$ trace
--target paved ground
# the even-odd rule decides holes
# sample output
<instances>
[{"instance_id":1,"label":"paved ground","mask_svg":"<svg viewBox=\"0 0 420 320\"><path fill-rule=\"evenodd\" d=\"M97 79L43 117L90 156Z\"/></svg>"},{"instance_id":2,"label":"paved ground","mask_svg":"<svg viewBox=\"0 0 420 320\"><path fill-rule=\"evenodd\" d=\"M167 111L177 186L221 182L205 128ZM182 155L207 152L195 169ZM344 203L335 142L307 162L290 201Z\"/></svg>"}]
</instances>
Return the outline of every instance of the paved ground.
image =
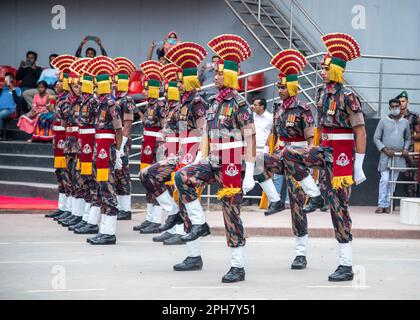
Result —
<instances>
[{"instance_id":1,"label":"paved ground","mask_svg":"<svg viewBox=\"0 0 420 320\"><path fill-rule=\"evenodd\" d=\"M75 235L39 214L0 214L0 299L232 299L420 299L420 240L386 239L355 239L354 244L354 262L357 280L352 283L333 284L326 281L328 275L337 265L337 244L333 238L311 238L310 243L309 268L302 271L291 271L289 266L293 257L293 237L265 237L251 236L246 247L247 281L236 284L228 285L220 283L221 276L229 269L229 251L222 236L210 236L203 239L204 270L197 272L181 273L172 271L172 265L185 257L185 246L167 247L150 241L152 236L141 235L132 231L132 226L142 219L142 214L134 214L134 221L118 222L118 244L114 246L90 246L85 241L85 236Z\"/></svg>"}]
</instances>

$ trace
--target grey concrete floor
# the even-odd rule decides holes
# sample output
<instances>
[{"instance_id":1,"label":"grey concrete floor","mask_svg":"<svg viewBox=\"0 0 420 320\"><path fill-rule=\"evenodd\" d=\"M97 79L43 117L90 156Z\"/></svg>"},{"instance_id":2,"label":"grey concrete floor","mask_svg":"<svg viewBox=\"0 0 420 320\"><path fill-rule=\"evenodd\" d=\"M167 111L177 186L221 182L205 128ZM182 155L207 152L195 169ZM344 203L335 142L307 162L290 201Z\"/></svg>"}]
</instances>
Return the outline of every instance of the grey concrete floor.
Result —
<instances>
[{"instance_id":1,"label":"grey concrete floor","mask_svg":"<svg viewBox=\"0 0 420 320\"><path fill-rule=\"evenodd\" d=\"M123 221L118 223L118 243L114 246L91 246L85 242L86 236L74 234L41 215L13 214L0 214L0 299L293 299L420 299L420 240L364 239L355 239L353 243L355 281L336 284L327 281L327 277L337 266L337 244L333 238L315 238L310 240L307 270L293 271L288 268L294 257L294 238L266 237L253 237L248 239L246 250L246 281L234 284L221 284L220 279L230 266L230 255L223 236L209 236L202 240L204 267L202 271L190 272L174 272L172 266L186 257L186 246L165 246L151 241L152 235L144 235L131 231L133 226L139 222L139 217L134 216L134 221Z\"/></svg>"}]
</instances>

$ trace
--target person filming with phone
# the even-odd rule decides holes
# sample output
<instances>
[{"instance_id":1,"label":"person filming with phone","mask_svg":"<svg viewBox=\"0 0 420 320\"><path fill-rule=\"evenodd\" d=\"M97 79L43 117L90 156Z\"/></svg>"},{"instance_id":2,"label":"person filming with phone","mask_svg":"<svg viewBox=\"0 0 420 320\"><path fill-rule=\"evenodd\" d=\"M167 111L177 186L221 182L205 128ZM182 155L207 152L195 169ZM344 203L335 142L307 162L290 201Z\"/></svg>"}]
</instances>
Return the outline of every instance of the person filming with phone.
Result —
<instances>
[{"instance_id":1,"label":"person filming with phone","mask_svg":"<svg viewBox=\"0 0 420 320\"><path fill-rule=\"evenodd\" d=\"M101 51L101 55L106 56L107 56L107 53L102 45L101 39L99 37L95 36L86 36L81 42L75 54L76 57L81 57L82 49L85 44L89 41L94 41L99 47ZM88 58L92 58L96 57L97 53L95 49L91 47L88 47L85 52L85 56Z\"/></svg>"},{"instance_id":2,"label":"person filming with phone","mask_svg":"<svg viewBox=\"0 0 420 320\"><path fill-rule=\"evenodd\" d=\"M13 74L9 73L6 73L5 78L5 82L4 86L1 91L0 96L0 130L3 126L3 119L10 117L16 112L16 107L20 105L21 97L21 88L15 87ZM0 139L1 141L1 136Z\"/></svg>"},{"instance_id":3,"label":"person filming with phone","mask_svg":"<svg viewBox=\"0 0 420 320\"><path fill-rule=\"evenodd\" d=\"M26 61L21 61L20 66L17 72L16 76L16 80L21 81L21 88L22 92L29 89L36 88L38 80L42 72L42 68L36 65L38 54L33 51L28 51L26 55Z\"/></svg>"}]
</instances>

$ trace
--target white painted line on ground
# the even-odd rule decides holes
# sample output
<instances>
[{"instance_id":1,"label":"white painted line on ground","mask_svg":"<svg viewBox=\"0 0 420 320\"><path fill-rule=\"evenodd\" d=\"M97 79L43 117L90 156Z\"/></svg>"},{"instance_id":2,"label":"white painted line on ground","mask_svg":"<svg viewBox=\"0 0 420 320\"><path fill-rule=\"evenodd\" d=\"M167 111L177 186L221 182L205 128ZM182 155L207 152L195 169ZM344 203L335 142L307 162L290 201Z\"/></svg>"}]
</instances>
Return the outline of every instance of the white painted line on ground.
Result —
<instances>
[{"instance_id":1,"label":"white painted line on ground","mask_svg":"<svg viewBox=\"0 0 420 320\"><path fill-rule=\"evenodd\" d=\"M41 245L45 244L49 245L54 244L60 244L58 245L65 244L74 244L87 243L84 241L76 241L60 242L56 241L50 242L47 241L43 242L17 242L17 244L24 245Z\"/></svg>"},{"instance_id":2,"label":"white painted line on ground","mask_svg":"<svg viewBox=\"0 0 420 320\"><path fill-rule=\"evenodd\" d=\"M0 243L0 245L9 245L12 243L8 242L3 242L5 243Z\"/></svg>"},{"instance_id":3,"label":"white painted line on ground","mask_svg":"<svg viewBox=\"0 0 420 320\"><path fill-rule=\"evenodd\" d=\"M45 293L64 292L85 292L100 291L104 291L107 289L101 288L95 288L91 289L64 289L56 290L52 289L46 290L27 290L26 293Z\"/></svg>"},{"instance_id":4,"label":"white painted line on ground","mask_svg":"<svg viewBox=\"0 0 420 320\"><path fill-rule=\"evenodd\" d=\"M27 264L46 263L77 263L84 262L87 260L30 260L26 261L0 261L0 264Z\"/></svg>"},{"instance_id":5,"label":"white painted line on ground","mask_svg":"<svg viewBox=\"0 0 420 320\"><path fill-rule=\"evenodd\" d=\"M410 261L415 262L420 262L420 259L412 258L368 258L363 260L376 261L392 261L399 262L403 261L410 262Z\"/></svg>"},{"instance_id":6,"label":"white painted line on ground","mask_svg":"<svg viewBox=\"0 0 420 320\"><path fill-rule=\"evenodd\" d=\"M239 289L242 287L236 286L199 286L173 286L170 288L175 289Z\"/></svg>"},{"instance_id":7,"label":"white painted line on ground","mask_svg":"<svg viewBox=\"0 0 420 320\"><path fill-rule=\"evenodd\" d=\"M310 285L305 287L310 288L347 288L358 289L362 289L371 288L368 286L358 286L346 285L340 286L342 285Z\"/></svg>"}]
</instances>

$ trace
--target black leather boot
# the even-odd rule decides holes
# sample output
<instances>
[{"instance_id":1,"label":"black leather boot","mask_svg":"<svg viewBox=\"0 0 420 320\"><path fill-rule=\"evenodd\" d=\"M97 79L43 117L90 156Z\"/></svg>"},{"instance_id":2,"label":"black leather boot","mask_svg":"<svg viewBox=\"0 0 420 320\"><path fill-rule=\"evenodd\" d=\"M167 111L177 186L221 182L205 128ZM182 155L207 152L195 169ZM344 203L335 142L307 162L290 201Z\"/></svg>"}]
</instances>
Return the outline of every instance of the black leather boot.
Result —
<instances>
[{"instance_id":1,"label":"black leather boot","mask_svg":"<svg viewBox=\"0 0 420 320\"><path fill-rule=\"evenodd\" d=\"M172 237L173 236L175 235L168 232L165 232L161 234L161 235L153 237L152 240L155 242L162 242Z\"/></svg>"},{"instance_id":2,"label":"black leather boot","mask_svg":"<svg viewBox=\"0 0 420 320\"><path fill-rule=\"evenodd\" d=\"M164 224L159 227L159 231L162 232L170 229L176 225L179 224L183 224L183 220L179 212L173 215L168 215L168 216Z\"/></svg>"},{"instance_id":3,"label":"black leather boot","mask_svg":"<svg viewBox=\"0 0 420 320\"><path fill-rule=\"evenodd\" d=\"M283 201L279 200L279 201L271 203L270 204L268 210L264 212L264 215L267 216L271 215L275 213L280 212L284 210L285 210L285 205Z\"/></svg>"},{"instance_id":4,"label":"black leather boot","mask_svg":"<svg viewBox=\"0 0 420 320\"><path fill-rule=\"evenodd\" d=\"M62 225L63 223L67 223L68 221L74 219L72 218L76 217L75 215L71 214L66 217L62 219L57 220L58 224Z\"/></svg>"},{"instance_id":5,"label":"black leather boot","mask_svg":"<svg viewBox=\"0 0 420 320\"><path fill-rule=\"evenodd\" d=\"M335 272L328 277L328 281L333 282L349 281L353 280L354 274L351 266L347 266L339 265Z\"/></svg>"},{"instance_id":6,"label":"black leather boot","mask_svg":"<svg viewBox=\"0 0 420 320\"><path fill-rule=\"evenodd\" d=\"M209 225L206 223L199 225L192 225L189 233L181 237L182 240L186 242L195 240L199 238L199 237L203 237L208 235L211 234Z\"/></svg>"},{"instance_id":7,"label":"black leather boot","mask_svg":"<svg viewBox=\"0 0 420 320\"><path fill-rule=\"evenodd\" d=\"M99 226L97 225L87 223L87 224L79 228L75 228L74 231L75 234L98 234L99 230Z\"/></svg>"},{"instance_id":8,"label":"black leather boot","mask_svg":"<svg viewBox=\"0 0 420 320\"><path fill-rule=\"evenodd\" d=\"M222 281L224 283L231 283L235 282L244 281L245 279L245 272L244 268L231 267L229 271L226 275L223 276Z\"/></svg>"},{"instance_id":9,"label":"black leather boot","mask_svg":"<svg viewBox=\"0 0 420 320\"><path fill-rule=\"evenodd\" d=\"M174 234L171 238L164 240L163 243L165 245L182 245L186 243L181 239L181 235L177 234Z\"/></svg>"},{"instance_id":10,"label":"black leather boot","mask_svg":"<svg viewBox=\"0 0 420 320\"><path fill-rule=\"evenodd\" d=\"M70 225L68 228L69 231L73 231L78 228L85 226L87 223L86 221L82 220L80 222L74 225Z\"/></svg>"},{"instance_id":11,"label":"black leather boot","mask_svg":"<svg viewBox=\"0 0 420 320\"><path fill-rule=\"evenodd\" d=\"M151 222L147 220L144 221L139 225L133 227L133 231L139 231L144 228L148 226L150 223L151 225Z\"/></svg>"},{"instance_id":12,"label":"black leather boot","mask_svg":"<svg viewBox=\"0 0 420 320\"><path fill-rule=\"evenodd\" d=\"M191 271L202 270L203 264L203 262L201 256L197 256L199 257L188 257L182 262L173 266L173 269L176 271Z\"/></svg>"},{"instance_id":13,"label":"black leather boot","mask_svg":"<svg viewBox=\"0 0 420 320\"><path fill-rule=\"evenodd\" d=\"M82 216L74 216L70 219L67 219L60 224L64 227L67 227L78 224L81 220L82 222Z\"/></svg>"},{"instance_id":14,"label":"black leather boot","mask_svg":"<svg viewBox=\"0 0 420 320\"><path fill-rule=\"evenodd\" d=\"M132 212L130 211L125 211L121 210L118 212L117 219L118 220L131 220L132 218Z\"/></svg>"},{"instance_id":15,"label":"black leather boot","mask_svg":"<svg viewBox=\"0 0 420 320\"><path fill-rule=\"evenodd\" d=\"M115 235L108 235L99 233L99 234L92 238L88 239L87 238L87 242L93 245L105 245L116 244L116 239Z\"/></svg>"},{"instance_id":16,"label":"black leather boot","mask_svg":"<svg viewBox=\"0 0 420 320\"><path fill-rule=\"evenodd\" d=\"M70 216L71 214L71 212L67 211L64 212L60 215L56 217L53 218L53 220L57 221L61 219L64 219Z\"/></svg>"},{"instance_id":17,"label":"black leather boot","mask_svg":"<svg viewBox=\"0 0 420 320\"><path fill-rule=\"evenodd\" d=\"M327 201L324 200L326 199L323 199L320 209L321 212L327 212L330 208L330 207Z\"/></svg>"},{"instance_id":18,"label":"black leather boot","mask_svg":"<svg viewBox=\"0 0 420 320\"><path fill-rule=\"evenodd\" d=\"M302 209L303 213L307 214L315 211L323 205L323 200L321 195L320 195L316 197L310 197L306 206Z\"/></svg>"},{"instance_id":19,"label":"black leather boot","mask_svg":"<svg viewBox=\"0 0 420 320\"><path fill-rule=\"evenodd\" d=\"M160 233L159 228L162 225L158 223L155 223L151 222L147 227L140 229L140 233L145 234Z\"/></svg>"},{"instance_id":20,"label":"black leather boot","mask_svg":"<svg viewBox=\"0 0 420 320\"><path fill-rule=\"evenodd\" d=\"M56 211L51 213L45 214L45 217L48 218L54 218L59 216L65 212L66 211L58 210Z\"/></svg>"},{"instance_id":21,"label":"black leather boot","mask_svg":"<svg viewBox=\"0 0 420 320\"><path fill-rule=\"evenodd\" d=\"M307 261L305 256L296 256L291 266L291 269L296 270L298 270L305 269L307 265Z\"/></svg>"}]
</instances>

